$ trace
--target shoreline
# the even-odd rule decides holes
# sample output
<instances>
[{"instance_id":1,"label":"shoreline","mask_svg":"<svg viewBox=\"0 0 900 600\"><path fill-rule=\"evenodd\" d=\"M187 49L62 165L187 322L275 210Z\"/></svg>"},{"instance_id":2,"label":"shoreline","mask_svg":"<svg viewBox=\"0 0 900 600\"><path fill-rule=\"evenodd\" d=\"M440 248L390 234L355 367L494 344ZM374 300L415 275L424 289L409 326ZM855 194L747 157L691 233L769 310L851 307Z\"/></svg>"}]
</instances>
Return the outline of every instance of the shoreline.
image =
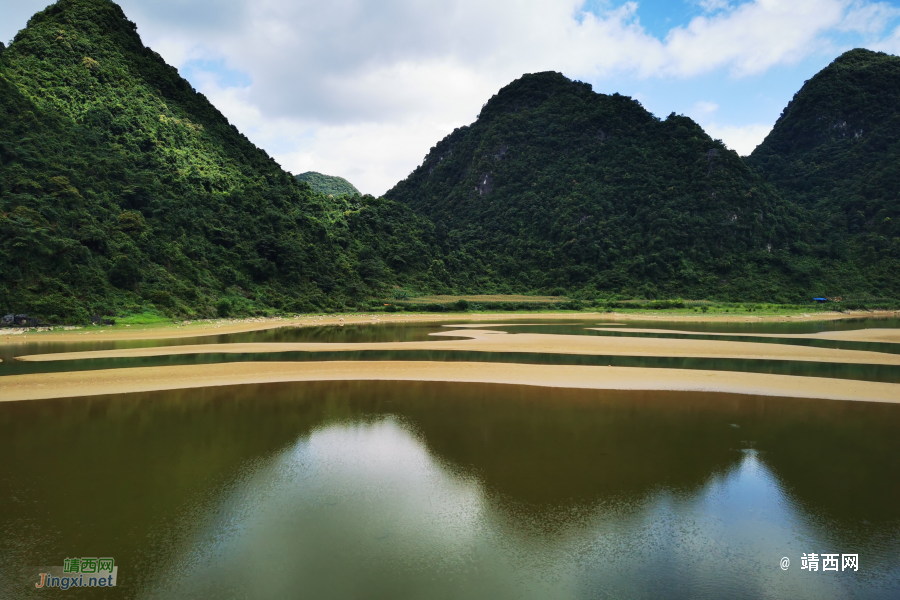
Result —
<instances>
[{"instance_id":1,"label":"shoreline","mask_svg":"<svg viewBox=\"0 0 900 600\"><path fill-rule=\"evenodd\" d=\"M646 321L700 323L786 323L813 322L868 318L887 318L900 316L896 311L859 312L837 313L832 311L781 315L718 315L666 313L578 312L512 312L485 313L367 313L360 315L313 315L297 318L284 317L190 321L181 322L187 324L169 323L145 326L138 325L88 326L76 330L46 331L0 330L0 345L16 345L27 341L75 343L85 341L125 341L177 339L262 331L284 327L338 326L345 325L373 325L381 323L437 323L453 321L517 321L533 319L543 320L630 321Z\"/></svg>"},{"instance_id":2,"label":"shoreline","mask_svg":"<svg viewBox=\"0 0 900 600\"><path fill-rule=\"evenodd\" d=\"M369 362L336 361L307 363L235 363L135 368L6 376L0 389L0 402L55 399L234 385L319 381L417 381L463 383L485 383L578 389L711 392L813 399L900 403L900 384L768 374L654 368L488 363L405 362L401 361Z\"/></svg>"},{"instance_id":3,"label":"shoreline","mask_svg":"<svg viewBox=\"0 0 900 600\"><path fill-rule=\"evenodd\" d=\"M618 327L612 329L602 328L588 328L594 331L641 334L654 334L719 337L757 338L780 339L841 341L847 342L900 343L900 329L880 329L876 328L853 330L820 332L808 334L771 334L730 332L726 333L716 332L700 332L680 330L658 329L649 329Z\"/></svg>"},{"instance_id":4,"label":"shoreline","mask_svg":"<svg viewBox=\"0 0 900 600\"><path fill-rule=\"evenodd\" d=\"M471 351L491 353L530 353L696 358L720 358L750 360L782 360L855 364L900 365L900 354L883 353L860 350L846 350L787 344L762 344L754 342L638 337L536 334L528 333L508 334L501 331L471 329L455 330L449 329L432 335L435 341L392 342L321 343L313 342L269 342L162 346L24 355L15 358L24 362L49 362L92 359L135 358L206 354L262 354L285 352L430 351ZM470 339L441 340L447 337L461 337Z\"/></svg>"}]
</instances>

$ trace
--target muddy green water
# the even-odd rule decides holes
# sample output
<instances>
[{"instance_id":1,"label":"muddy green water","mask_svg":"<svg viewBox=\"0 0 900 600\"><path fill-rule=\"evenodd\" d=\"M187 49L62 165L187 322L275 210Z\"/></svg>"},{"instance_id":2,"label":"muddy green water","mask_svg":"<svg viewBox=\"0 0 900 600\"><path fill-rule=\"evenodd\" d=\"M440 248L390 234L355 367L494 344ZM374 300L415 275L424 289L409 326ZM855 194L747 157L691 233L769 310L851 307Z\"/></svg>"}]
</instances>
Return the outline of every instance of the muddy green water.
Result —
<instances>
[{"instance_id":1,"label":"muddy green water","mask_svg":"<svg viewBox=\"0 0 900 600\"><path fill-rule=\"evenodd\" d=\"M801 361L571 355L528 353L493 353L458 351L397 351L303 352L191 355L143 358L82 360L54 362L27 362L14 360L19 355L193 344L302 342L341 343L449 340L464 338L433 337L434 332L446 334L454 324L414 323L380 323L376 325L320 326L288 327L255 332L166 340L141 340L110 342L95 342L88 339L67 343L46 343L30 341L0 346L0 384L3 376L33 373L247 361L388 360L507 362L542 364L603 365L634 367L704 369L864 380L900 383L900 366L849 364ZM667 337L775 344L779 343L900 354L900 344L847 342L782 338L715 337L668 334L636 334L616 332L613 326L606 331L594 331L591 327L612 325L612 321L578 319L549 322L536 319L490 327L513 334L522 333L646 337ZM627 322L628 328L677 328L690 331L748 333L809 333L817 331L900 327L900 319L854 319L838 321L805 323L685 323Z\"/></svg>"},{"instance_id":2,"label":"muddy green water","mask_svg":"<svg viewBox=\"0 0 900 600\"><path fill-rule=\"evenodd\" d=\"M0 597L143 598L501 599L662 598L897 598L900 577L900 406L691 393L608 392L465 384L349 382L245 386L0 405ZM113 556L120 570L116 590L34 590L35 565L61 565L65 557ZM801 571L802 553L859 554L858 572ZM782 556L791 559L788 571L779 567Z\"/></svg>"}]
</instances>

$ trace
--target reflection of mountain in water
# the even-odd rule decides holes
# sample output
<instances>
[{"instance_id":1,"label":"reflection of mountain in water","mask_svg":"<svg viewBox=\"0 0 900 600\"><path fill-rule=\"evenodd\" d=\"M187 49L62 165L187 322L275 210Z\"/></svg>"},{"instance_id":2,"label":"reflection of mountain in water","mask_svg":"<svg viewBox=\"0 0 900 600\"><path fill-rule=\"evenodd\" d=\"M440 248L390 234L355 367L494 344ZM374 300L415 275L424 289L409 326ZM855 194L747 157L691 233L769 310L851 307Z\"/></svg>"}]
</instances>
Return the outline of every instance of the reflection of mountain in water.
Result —
<instances>
[{"instance_id":1,"label":"reflection of mountain in water","mask_svg":"<svg viewBox=\"0 0 900 600\"><path fill-rule=\"evenodd\" d=\"M7 564L41 564L43 557L72 554L72 546L104 547L123 564L159 565L132 575L135 588L145 589L178 565L190 571L199 547L213 543L222 557L204 572L214 578L222 566L248 577L249 556L273 556L283 586L326 585L324 566L337 555L357 567L351 591L404 564L422 577L402 571L380 581L388 590L415 580L427 596L429 577L460 577L469 584L451 588L474 597L531 580L547 597L596 596L602 589L619 589L638 596L666 592L672 597L698 595L691 580L732 597L763 595L762 583L779 557L807 552L859 552L884 581L900 582L892 557L900 550L897 499L900 479L900 411L897 406L703 394L587 391L470 384L344 382L295 385L246 386L0 406L0 455L12 457L0 470L0 558ZM728 555L742 562L742 572L726 576L717 562ZM793 582L784 579L773 597L798 597ZM472 565L490 565L491 576L474 574ZM835 595L828 586L817 590L822 597Z\"/></svg>"}]
</instances>

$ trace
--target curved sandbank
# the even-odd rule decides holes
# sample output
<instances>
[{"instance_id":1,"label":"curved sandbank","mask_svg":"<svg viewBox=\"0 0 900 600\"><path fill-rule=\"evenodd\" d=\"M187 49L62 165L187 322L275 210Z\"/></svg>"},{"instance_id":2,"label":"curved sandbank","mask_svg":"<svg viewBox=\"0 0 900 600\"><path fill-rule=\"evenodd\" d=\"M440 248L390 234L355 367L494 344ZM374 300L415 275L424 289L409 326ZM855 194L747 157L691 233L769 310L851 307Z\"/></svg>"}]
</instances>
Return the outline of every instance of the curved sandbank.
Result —
<instances>
[{"instance_id":1,"label":"curved sandbank","mask_svg":"<svg viewBox=\"0 0 900 600\"><path fill-rule=\"evenodd\" d=\"M488 330L452 330L431 335L436 336L468 337L472 339L416 342L348 343L250 343L187 345L27 355L16 358L23 361L59 361L106 358L127 358L201 354L236 354L290 352L351 352L371 350L388 351L401 351L405 350L503 352L701 358L726 358L758 360L777 360L892 365L900 365L900 354L787 345L726 341L659 338L537 334L526 333L512 334Z\"/></svg>"},{"instance_id":2,"label":"curved sandbank","mask_svg":"<svg viewBox=\"0 0 900 600\"><path fill-rule=\"evenodd\" d=\"M533 319L550 320L588 319L597 321L616 320L635 320L639 321L740 323L825 321L866 317L891 317L899 314L892 311L835 313L837 312L806 313L799 315L711 315L627 313L555 312L543 313L444 313L436 314L414 313L380 313L373 319L371 314L355 315L340 314L294 318L263 318L228 320L209 323L195 321L188 325L169 324L144 326L87 327L73 331L46 331L0 337L0 345L8 343L20 344L26 341L53 342L152 340L175 339L249 332L285 327L364 324L416 322L427 323L450 321L495 321L499 318L508 321Z\"/></svg>"},{"instance_id":3,"label":"curved sandbank","mask_svg":"<svg viewBox=\"0 0 900 600\"><path fill-rule=\"evenodd\" d=\"M695 370L555 365L531 365L496 363L462 363L385 361L379 362L334 361L301 363L289 362L239 363L135 368L6 376L2 378L0 401L18 401L196 388L215 386L285 382L362 380L491 383L559 388L579 388L605 390L657 390L711 392L803 398L898 403L900 399L900 384L778 375Z\"/></svg>"},{"instance_id":4,"label":"curved sandbank","mask_svg":"<svg viewBox=\"0 0 900 600\"><path fill-rule=\"evenodd\" d=\"M775 333L771 334L753 333L704 332L666 329L647 329L622 327L612 324L610 329L606 326L586 328L595 331L610 331L622 333L676 334L681 335L704 336L737 337L762 338L801 339L887 343L900 343L900 329L874 328L839 331L819 332L808 334L785 334Z\"/></svg>"}]
</instances>

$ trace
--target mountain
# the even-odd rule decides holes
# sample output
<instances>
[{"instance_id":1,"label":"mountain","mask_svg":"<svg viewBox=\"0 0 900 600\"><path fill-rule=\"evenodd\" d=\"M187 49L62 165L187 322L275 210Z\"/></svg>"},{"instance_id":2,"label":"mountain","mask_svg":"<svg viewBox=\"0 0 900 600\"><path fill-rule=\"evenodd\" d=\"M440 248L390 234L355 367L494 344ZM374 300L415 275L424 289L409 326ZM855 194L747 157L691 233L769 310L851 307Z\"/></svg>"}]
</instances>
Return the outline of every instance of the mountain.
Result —
<instances>
[{"instance_id":1,"label":"mountain","mask_svg":"<svg viewBox=\"0 0 900 600\"><path fill-rule=\"evenodd\" d=\"M845 53L803 85L785 109L771 132L746 161L786 198L809 211L819 225L816 243L829 258L852 262L856 267L854 289L875 295L900 296L900 131L900 57L857 48Z\"/></svg>"},{"instance_id":2,"label":"mountain","mask_svg":"<svg viewBox=\"0 0 900 600\"><path fill-rule=\"evenodd\" d=\"M358 196L362 194L348 181L342 177L325 175L317 172L309 171L296 176L297 180L308 183L313 190L322 194L335 197L346 196Z\"/></svg>"},{"instance_id":3,"label":"mountain","mask_svg":"<svg viewBox=\"0 0 900 600\"><path fill-rule=\"evenodd\" d=\"M141 41L134 24L110 0L60 0L34 16L8 47L0 47L0 312L26 313L53 321L85 322L89 316L154 310L171 315L196 316L290 312L365 306L395 289L435 293L566 293L579 297L673 297L790 302L820 295L900 296L898 58L859 50L848 52L804 85L764 143L745 162L685 116L657 119L632 98L594 93L590 86L551 72L522 76L490 98L473 124L456 130L430 150L422 165L381 199L361 195L343 179L305 173L301 182L243 136L209 101Z\"/></svg>"},{"instance_id":4,"label":"mountain","mask_svg":"<svg viewBox=\"0 0 900 600\"><path fill-rule=\"evenodd\" d=\"M244 314L274 309L294 311L352 306L402 283L428 290L433 226L404 207L375 197L330 198L299 182L250 141L154 51L146 47L118 5L106 0L61 0L35 15L0 56L0 272L0 310L29 313L51 320L85 321L89 315L154 309L180 315Z\"/></svg>"},{"instance_id":5,"label":"mountain","mask_svg":"<svg viewBox=\"0 0 900 600\"><path fill-rule=\"evenodd\" d=\"M805 258L794 248L808 234L799 214L737 156L687 117L672 115L660 121L630 97L594 93L588 84L569 80L558 72L528 74L505 87L486 104L473 125L457 129L431 149L421 166L385 195L435 222L449 285L459 290L564 290L603 295L779 300L807 297L816 284L810 276L798 276L798 266Z\"/></svg>"}]
</instances>

